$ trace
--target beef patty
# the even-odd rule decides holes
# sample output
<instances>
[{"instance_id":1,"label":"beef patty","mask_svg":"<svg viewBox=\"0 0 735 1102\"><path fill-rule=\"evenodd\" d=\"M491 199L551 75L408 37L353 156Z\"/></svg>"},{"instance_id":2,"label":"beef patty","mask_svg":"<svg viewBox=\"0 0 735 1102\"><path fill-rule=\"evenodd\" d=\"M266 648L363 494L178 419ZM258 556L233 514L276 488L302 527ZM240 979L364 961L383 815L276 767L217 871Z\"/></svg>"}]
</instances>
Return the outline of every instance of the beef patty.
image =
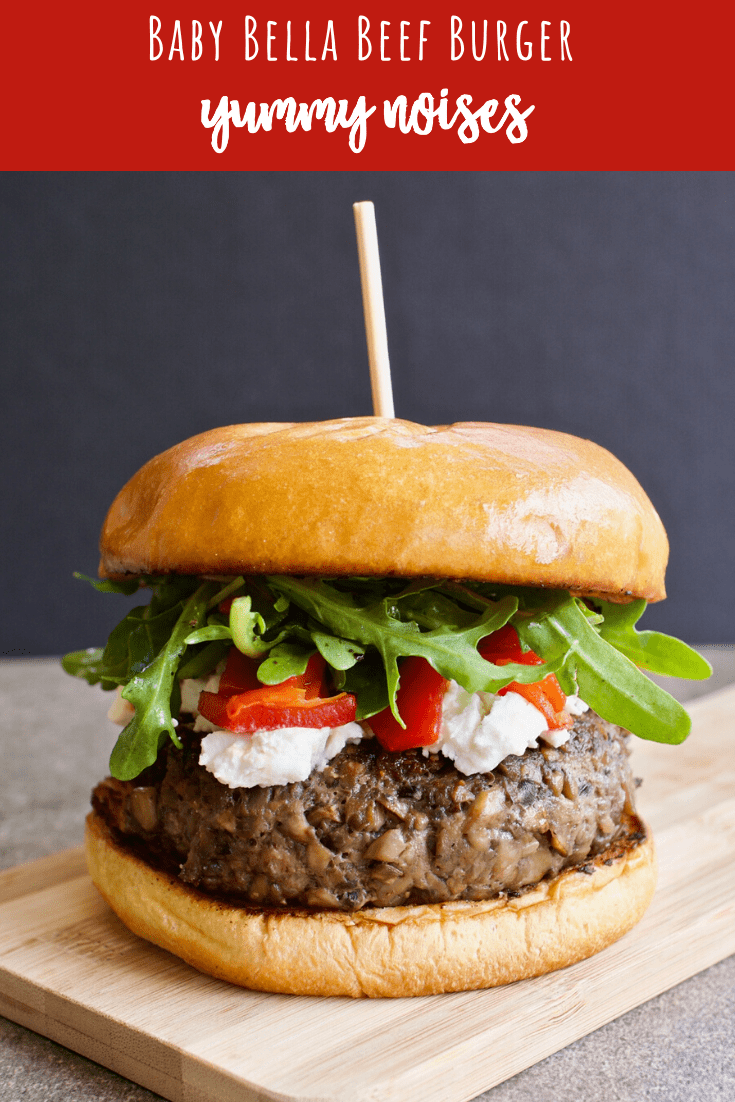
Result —
<instances>
[{"instance_id":1,"label":"beef patty","mask_svg":"<svg viewBox=\"0 0 735 1102\"><path fill-rule=\"evenodd\" d=\"M197 763L201 736L180 725L181 751L168 741L155 764L132 783L107 778L94 789L93 806L120 838L149 860L204 892L260 907L300 906L354 910L364 907L486 899L518 892L567 867L581 865L640 828L634 812L633 789L625 732L589 711L576 720L568 743L558 749L546 747L506 758L493 772L464 776L441 754L422 755L420 750L389 754L373 738L347 747L305 782L267 787L228 789Z\"/></svg>"}]
</instances>

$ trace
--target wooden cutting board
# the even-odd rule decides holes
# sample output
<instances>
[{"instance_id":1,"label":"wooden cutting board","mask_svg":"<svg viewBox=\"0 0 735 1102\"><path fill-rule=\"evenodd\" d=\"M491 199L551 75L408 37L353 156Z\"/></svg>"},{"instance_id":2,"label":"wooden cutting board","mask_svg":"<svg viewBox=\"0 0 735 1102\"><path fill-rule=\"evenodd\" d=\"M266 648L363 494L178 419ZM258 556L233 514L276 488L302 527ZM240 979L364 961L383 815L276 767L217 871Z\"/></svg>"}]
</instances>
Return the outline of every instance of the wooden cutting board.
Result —
<instances>
[{"instance_id":1,"label":"wooden cutting board","mask_svg":"<svg viewBox=\"0 0 735 1102\"><path fill-rule=\"evenodd\" d=\"M386 1000L313 999L248 992L199 974L172 956L132 936L101 901L86 874L80 849L66 852L0 874L0 1013L177 1102L446 1102L464 1102L735 951L735 691L733 687L693 703L694 732L685 745L674 748L636 741L634 767L645 778L639 805L655 831L660 863L659 887L653 905L637 928L602 954L557 973L494 990L412 999Z\"/></svg>"}]
</instances>

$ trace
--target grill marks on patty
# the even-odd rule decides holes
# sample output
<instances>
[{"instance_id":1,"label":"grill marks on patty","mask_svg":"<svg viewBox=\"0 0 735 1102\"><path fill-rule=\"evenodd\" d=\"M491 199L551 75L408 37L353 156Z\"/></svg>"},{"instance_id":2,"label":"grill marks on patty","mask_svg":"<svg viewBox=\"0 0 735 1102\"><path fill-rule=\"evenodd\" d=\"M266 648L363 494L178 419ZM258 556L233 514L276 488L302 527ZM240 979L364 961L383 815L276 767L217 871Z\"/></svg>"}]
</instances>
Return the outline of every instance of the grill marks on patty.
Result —
<instances>
[{"instance_id":1,"label":"grill marks on patty","mask_svg":"<svg viewBox=\"0 0 735 1102\"><path fill-rule=\"evenodd\" d=\"M181 726L182 751L167 743L154 766L131 783L105 779L93 792L93 805L110 826L139 852L204 892L263 907L301 906L342 909L492 898L503 893L516 893L570 866L583 865L635 828L633 786L624 731L589 712L576 720L569 743L558 749L545 748L506 758L493 773L464 776L442 755L423 756L419 750L390 755L374 739L348 746L305 782L266 788L227 789L198 764L200 736Z\"/></svg>"}]
</instances>

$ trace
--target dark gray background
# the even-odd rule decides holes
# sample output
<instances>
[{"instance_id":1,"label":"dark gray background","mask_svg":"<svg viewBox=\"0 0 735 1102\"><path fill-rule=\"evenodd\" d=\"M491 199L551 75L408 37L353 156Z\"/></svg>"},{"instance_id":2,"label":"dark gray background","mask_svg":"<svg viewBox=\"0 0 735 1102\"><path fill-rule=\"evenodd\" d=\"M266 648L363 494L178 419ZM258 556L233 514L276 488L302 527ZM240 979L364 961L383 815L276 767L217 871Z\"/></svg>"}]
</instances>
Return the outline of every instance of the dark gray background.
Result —
<instances>
[{"instance_id":1,"label":"dark gray background","mask_svg":"<svg viewBox=\"0 0 735 1102\"><path fill-rule=\"evenodd\" d=\"M397 414L424 423L479 419L542 425L588 437L613 450L638 476L663 517L672 545L667 601L647 613L647 624L700 643L732 641L735 441L735 179L732 174L524 173L105 174L6 174L0 178L3 502L0 514L3 578L0 653L45 655L101 642L126 605L123 598L98 595L71 577L72 570L96 572L96 540L104 512L118 488L148 457L190 434L235 421L320 419L371 412L351 203L369 197L377 209Z\"/></svg>"}]
</instances>

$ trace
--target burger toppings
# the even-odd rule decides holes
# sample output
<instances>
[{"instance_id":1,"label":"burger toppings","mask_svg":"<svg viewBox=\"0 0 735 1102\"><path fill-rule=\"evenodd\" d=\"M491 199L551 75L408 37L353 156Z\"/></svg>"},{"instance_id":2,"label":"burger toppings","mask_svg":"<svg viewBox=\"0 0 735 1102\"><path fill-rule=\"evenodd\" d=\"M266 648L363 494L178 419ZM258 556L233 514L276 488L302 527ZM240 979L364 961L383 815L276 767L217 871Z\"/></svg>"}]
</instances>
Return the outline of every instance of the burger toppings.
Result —
<instances>
[{"instance_id":1,"label":"burger toppings","mask_svg":"<svg viewBox=\"0 0 735 1102\"><path fill-rule=\"evenodd\" d=\"M468 693L455 682L444 679L421 657L409 657L401 662L397 706L406 727L401 726L388 708L371 717L365 731L353 723L341 728L331 719L317 736L300 729L316 726L308 712L301 714L276 712L264 715L258 727L238 724L233 701L246 713L249 700L263 699L271 690L262 688L256 677L257 664L232 647L219 682L208 691L200 681L192 694L190 681L183 683L181 711L196 714L195 731L214 731L203 739L200 763L228 787L262 786L306 779L314 767L321 767L346 744L374 734L385 749L392 752L426 747L454 760L459 771L466 775L491 770L510 753L519 754L538 745L539 736L555 747L566 742L573 719L554 674L535 685L521 686L514 682L498 693ZM523 655L515 629L509 625L480 642L479 653L500 665L515 660L533 666L542 662L531 650ZM323 690L326 664L318 653L309 660L305 673L274 688L285 694L302 685L310 697ZM570 699L577 715L588 707L576 697ZM254 736L244 741L227 734L247 732ZM354 698L342 693L353 703L351 717L355 711Z\"/></svg>"},{"instance_id":2,"label":"burger toppings","mask_svg":"<svg viewBox=\"0 0 735 1102\"><path fill-rule=\"evenodd\" d=\"M565 710L566 698L555 675L550 674L538 682L526 685L514 682L499 690L498 695L502 696L510 692L520 695L535 707L546 718L548 730L561 729L571 726L571 717ZM480 642L478 649L483 658L498 665L506 665L512 661L527 665L543 665L542 659L531 650L522 652L516 629L510 624Z\"/></svg>"},{"instance_id":3,"label":"burger toppings","mask_svg":"<svg viewBox=\"0 0 735 1102\"><path fill-rule=\"evenodd\" d=\"M386 751L396 751L430 746L439 740L442 721L442 712L444 696L450 683L433 669L426 659L419 657L409 657L404 660L400 667L400 681L396 700L398 713L402 723L395 717L389 706L370 718L370 728Z\"/></svg>"},{"instance_id":4,"label":"burger toppings","mask_svg":"<svg viewBox=\"0 0 735 1102\"><path fill-rule=\"evenodd\" d=\"M530 748L537 748L539 737L547 744L557 747L567 742L572 721L569 715L569 727L551 730L543 713L517 692L509 692L503 696L486 693L469 694L457 683L451 683L444 698L442 720L439 739L430 749L452 759L460 772L466 774L491 771L510 754L520 755Z\"/></svg>"},{"instance_id":5,"label":"burger toppings","mask_svg":"<svg viewBox=\"0 0 735 1102\"><path fill-rule=\"evenodd\" d=\"M397 750L382 739L378 720L387 718L383 712L360 725L355 723L316 731L309 728L289 727L257 731L247 736L236 735L212 722L199 711L201 701L218 693L226 673L203 680L187 680L181 683L181 714L191 714L194 732L204 734L199 762L222 783L233 788L271 785L306 780L314 768L321 768L347 744L378 735L378 740L391 753ZM492 770L510 754L521 754L528 748L536 748L540 737L546 745L558 747L568 741L569 726L550 731L544 714L517 693L498 694L484 693L470 694L455 683L442 680L431 745L411 740L422 735L420 722L414 727L410 707L405 731L396 724L397 731L406 739L405 750L423 748L424 754L439 753L453 760L459 772L465 775ZM420 679L404 680L405 665L414 659L402 663L399 702L402 710L408 683L416 693L412 706L418 712L422 686ZM583 714L588 707L576 697L566 698L566 715L571 726L573 715Z\"/></svg>"},{"instance_id":6,"label":"burger toppings","mask_svg":"<svg viewBox=\"0 0 735 1102\"><path fill-rule=\"evenodd\" d=\"M326 664L319 653L312 655L303 674L294 676L274 686L263 686L257 679L257 665L233 647L229 653L226 665L216 693L202 691L198 703L198 712L221 729L241 734L280 728L317 728L336 727L354 720L357 706L355 697L347 692L329 696L323 686Z\"/></svg>"},{"instance_id":7,"label":"burger toppings","mask_svg":"<svg viewBox=\"0 0 735 1102\"><path fill-rule=\"evenodd\" d=\"M208 579L173 576L92 583L101 591L133 593L142 583L153 590L150 604L133 609L113 631L105 648L66 655L64 669L110 690L118 686L135 711L112 752L111 773L120 780L133 779L154 762L167 737L178 746L176 724L181 708L181 682L206 678L225 662L220 684L199 694L198 711L233 737L253 741L267 731L320 731L308 754L316 761L327 755L330 733L367 720L384 746L395 753L407 747L441 748L465 761L454 735L445 736L447 708L476 696L477 728L487 730L506 714L534 716L535 728L523 726L527 746L545 731L562 733L570 722L564 697L578 697L604 718L648 739L681 742L691 727L686 711L640 670L699 678L709 676L709 664L684 644L661 634L635 630L646 601L617 605L596 599L586 602L568 592L464 582L369 578L321 579L285 577Z\"/></svg>"}]
</instances>

